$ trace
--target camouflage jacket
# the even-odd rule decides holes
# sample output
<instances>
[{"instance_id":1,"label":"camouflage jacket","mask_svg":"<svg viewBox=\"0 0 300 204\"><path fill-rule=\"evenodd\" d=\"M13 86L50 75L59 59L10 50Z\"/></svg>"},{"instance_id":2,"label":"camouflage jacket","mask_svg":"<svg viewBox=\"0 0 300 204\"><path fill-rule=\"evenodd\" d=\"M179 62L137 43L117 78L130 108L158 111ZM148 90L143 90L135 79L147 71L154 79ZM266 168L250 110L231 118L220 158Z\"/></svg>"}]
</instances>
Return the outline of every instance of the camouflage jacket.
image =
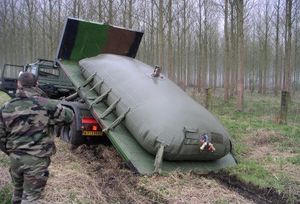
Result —
<instances>
[{"instance_id":1,"label":"camouflage jacket","mask_svg":"<svg viewBox=\"0 0 300 204\"><path fill-rule=\"evenodd\" d=\"M40 96L38 92L33 88L26 88L17 90L16 98L13 99L8 102L1 108L0 117L0 149L8 154L12 152L17 153L24 153L40 157L45 157L50 156L55 153L54 134L51 134L51 130L54 125L61 125L70 124L73 119L73 112L69 109L60 105L58 101L45 98Z\"/></svg>"}]
</instances>

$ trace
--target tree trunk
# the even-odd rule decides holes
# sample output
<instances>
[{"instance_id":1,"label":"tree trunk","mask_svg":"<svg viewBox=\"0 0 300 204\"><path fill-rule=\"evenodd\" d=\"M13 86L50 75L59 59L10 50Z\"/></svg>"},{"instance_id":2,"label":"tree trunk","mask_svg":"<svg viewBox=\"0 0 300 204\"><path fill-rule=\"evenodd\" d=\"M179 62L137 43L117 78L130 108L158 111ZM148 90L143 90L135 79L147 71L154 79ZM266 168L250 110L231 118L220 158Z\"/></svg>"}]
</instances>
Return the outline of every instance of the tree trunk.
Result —
<instances>
[{"instance_id":1,"label":"tree trunk","mask_svg":"<svg viewBox=\"0 0 300 204\"><path fill-rule=\"evenodd\" d=\"M127 26L127 20L126 22L127 18L127 0L122 0L122 1L124 5L123 16L122 21L123 19L122 24L122 25L125 29Z\"/></svg>"},{"instance_id":2,"label":"tree trunk","mask_svg":"<svg viewBox=\"0 0 300 204\"><path fill-rule=\"evenodd\" d=\"M169 0L168 5L168 76L173 82L174 80L174 76L173 63L173 59L172 42L172 24L173 20L172 9L172 0Z\"/></svg>"},{"instance_id":3,"label":"tree trunk","mask_svg":"<svg viewBox=\"0 0 300 204\"><path fill-rule=\"evenodd\" d=\"M227 103L229 100L229 57L230 59L229 52L229 44L228 27L228 0L224 0L225 8L224 14L225 14L224 32L225 41L224 50L224 101Z\"/></svg>"},{"instance_id":4,"label":"tree trunk","mask_svg":"<svg viewBox=\"0 0 300 204\"><path fill-rule=\"evenodd\" d=\"M131 29L133 26L132 15L133 11L132 13L133 9L133 0L129 0L129 4L128 15L128 20L129 28Z\"/></svg>"},{"instance_id":5,"label":"tree trunk","mask_svg":"<svg viewBox=\"0 0 300 204\"><path fill-rule=\"evenodd\" d=\"M244 20L244 1L242 0L238 0L237 3L237 23L238 43L238 72L237 91L237 107L236 107L238 111L243 111L244 93L244 26L243 28Z\"/></svg>"},{"instance_id":6,"label":"tree trunk","mask_svg":"<svg viewBox=\"0 0 300 204\"><path fill-rule=\"evenodd\" d=\"M198 59L197 80L197 86L198 92L200 92L202 87L201 79L202 67L202 4L201 0L199 0L199 20L198 18L199 23L199 27L198 42L199 51L198 55L199 61Z\"/></svg>"},{"instance_id":7,"label":"tree trunk","mask_svg":"<svg viewBox=\"0 0 300 204\"><path fill-rule=\"evenodd\" d=\"M292 34L291 30L292 26L291 14L292 8L292 0L286 0L286 14L285 37L285 62L284 77L284 81L283 86L284 84L283 90L291 93L291 85L292 77L291 68L292 70L291 63L291 42Z\"/></svg>"},{"instance_id":8,"label":"tree trunk","mask_svg":"<svg viewBox=\"0 0 300 204\"><path fill-rule=\"evenodd\" d=\"M280 12L280 0L278 0L276 6L276 28L275 45L275 65L274 82L274 92L275 96L278 96L279 84L280 81L278 76L280 71L279 56L279 31L280 15L279 10Z\"/></svg>"},{"instance_id":9,"label":"tree trunk","mask_svg":"<svg viewBox=\"0 0 300 204\"><path fill-rule=\"evenodd\" d=\"M42 46L43 46L43 56L46 58L47 55L48 57L47 52L46 37L46 0L44 0L43 5L43 9L42 24L42 41L44 42Z\"/></svg>"},{"instance_id":10,"label":"tree trunk","mask_svg":"<svg viewBox=\"0 0 300 204\"><path fill-rule=\"evenodd\" d=\"M158 62L160 67L164 68L164 55L163 48L164 50L164 45L163 40L164 42L163 35L164 37L163 32L163 10L164 12L163 5L163 0L159 0L159 14L158 31Z\"/></svg>"},{"instance_id":11,"label":"tree trunk","mask_svg":"<svg viewBox=\"0 0 300 204\"><path fill-rule=\"evenodd\" d=\"M230 66L230 88L230 96L232 96L235 94L236 80L236 70L237 72L236 63L237 59L236 54L237 53L236 50L237 50L236 45L236 33L235 35L236 30L236 26L235 13L236 1L232 1L234 0L230 1L231 19L230 18L231 23L230 38L231 43L230 54L231 55L230 60L229 66Z\"/></svg>"},{"instance_id":12,"label":"tree trunk","mask_svg":"<svg viewBox=\"0 0 300 204\"><path fill-rule=\"evenodd\" d=\"M103 22L103 18L102 11L103 13L102 6L102 0L98 0L98 20L99 22Z\"/></svg>"},{"instance_id":13,"label":"tree trunk","mask_svg":"<svg viewBox=\"0 0 300 204\"><path fill-rule=\"evenodd\" d=\"M109 24L113 24L113 0L109 0L109 5L108 18L108 22Z\"/></svg>"},{"instance_id":14,"label":"tree trunk","mask_svg":"<svg viewBox=\"0 0 300 204\"><path fill-rule=\"evenodd\" d=\"M29 33L28 42L29 50L28 48L29 52L29 61L33 61L33 51L34 53L33 46L34 48L33 41L34 41L33 36L33 14L34 6L33 2L29 1L31 0L26 0L27 9L28 15L28 21Z\"/></svg>"},{"instance_id":15,"label":"tree trunk","mask_svg":"<svg viewBox=\"0 0 300 204\"><path fill-rule=\"evenodd\" d=\"M150 18L151 23L150 30L150 54L151 52L150 57L150 64L152 64L153 65L155 58L154 41L155 40L154 35L154 3L152 0L151 2Z\"/></svg>"},{"instance_id":16,"label":"tree trunk","mask_svg":"<svg viewBox=\"0 0 300 204\"><path fill-rule=\"evenodd\" d=\"M207 0L204 0L204 34L203 51L203 65L202 69L201 78L202 85L201 85L203 89L207 88L207 77L208 57L208 22L208 7Z\"/></svg>"},{"instance_id":17,"label":"tree trunk","mask_svg":"<svg viewBox=\"0 0 300 204\"><path fill-rule=\"evenodd\" d=\"M17 56L16 49L17 46L16 41L17 36L16 33L17 28L16 27L16 2L15 0L11 0L10 9L11 7L11 15L12 19L11 17L12 23L12 33L11 35L12 39L10 43L11 45L11 63L17 63L16 60Z\"/></svg>"},{"instance_id":18,"label":"tree trunk","mask_svg":"<svg viewBox=\"0 0 300 204\"><path fill-rule=\"evenodd\" d=\"M49 0L49 32L48 30L49 34L48 33L50 45L49 48L49 55L52 59L54 56L53 52L54 50L53 34L54 33L53 30L53 24L52 20L53 12L53 6L52 2L53 4L52 0Z\"/></svg>"}]
</instances>

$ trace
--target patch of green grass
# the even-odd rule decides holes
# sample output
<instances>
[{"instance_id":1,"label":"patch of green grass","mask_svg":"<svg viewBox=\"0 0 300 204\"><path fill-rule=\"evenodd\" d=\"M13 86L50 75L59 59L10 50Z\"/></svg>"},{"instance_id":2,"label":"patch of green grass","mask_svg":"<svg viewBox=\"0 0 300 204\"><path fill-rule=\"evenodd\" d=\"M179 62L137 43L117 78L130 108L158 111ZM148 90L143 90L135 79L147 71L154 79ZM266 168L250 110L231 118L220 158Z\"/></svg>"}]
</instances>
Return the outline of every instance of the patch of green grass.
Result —
<instances>
[{"instance_id":1,"label":"patch of green grass","mask_svg":"<svg viewBox=\"0 0 300 204\"><path fill-rule=\"evenodd\" d=\"M229 173L236 175L242 180L261 187L273 187L279 191L283 191L284 187L291 185L293 179L288 174L288 172L282 172L282 166L288 162L296 165L300 164L300 110L300 100L296 98L289 103L288 112L288 120L287 124L276 124L276 118L278 117L280 109L280 96L276 97L272 95L262 95L255 93L251 95L247 90L245 93L244 108L244 112L238 112L235 110L236 102L236 98L231 98L228 103L224 103L222 96L214 98L213 105L210 110L213 114L217 116L228 131L233 139L234 154L239 162L238 166L229 169ZM298 155L287 159L278 157L274 158L267 155L258 162L249 159L249 152L250 150L247 143L247 137L255 138L257 134L262 129L262 134L266 134L267 138L265 138L266 144L273 146L275 151L296 153ZM265 168L267 164L272 164L277 172L276 176L271 170ZM263 139L264 135L260 135L259 139Z\"/></svg>"},{"instance_id":2,"label":"patch of green grass","mask_svg":"<svg viewBox=\"0 0 300 204\"><path fill-rule=\"evenodd\" d=\"M0 190L0 204L11 204L12 202L12 185L8 184L6 185L1 189Z\"/></svg>"},{"instance_id":3,"label":"patch of green grass","mask_svg":"<svg viewBox=\"0 0 300 204\"><path fill-rule=\"evenodd\" d=\"M244 157L245 157L247 152L249 151L249 147L239 142L234 142L233 145L233 152L235 157L238 161L242 161Z\"/></svg>"},{"instance_id":4,"label":"patch of green grass","mask_svg":"<svg viewBox=\"0 0 300 204\"><path fill-rule=\"evenodd\" d=\"M298 165L300 166L300 154L297 154L296 156L288 158L287 161L293 164Z\"/></svg>"},{"instance_id":5,"label":"patch of green grass","mask_svg":"<svg viewBox=\"0 0 300 204\"><path fill-rule=\"evenodd\" d=\"M5 167L9 167L10 164L9 157L4 154L5 153L0 153L0 166Z\"/></svg>"},{"instance_id":6,"label":"patch of green grass","mask_svg":"<svg viewBox=\"0 0 300 204\"><path fill-rule=\"evenodd\" d=\"M235 175L239 177L242 181L247 183L251 183L260 187L273 187L279 190L279 191L283 191L285 186L279 178L271 175L263 166L258 163L254 161L244 161L236 166L231 168L230 173Z\"/></svg>"}]
</instances>

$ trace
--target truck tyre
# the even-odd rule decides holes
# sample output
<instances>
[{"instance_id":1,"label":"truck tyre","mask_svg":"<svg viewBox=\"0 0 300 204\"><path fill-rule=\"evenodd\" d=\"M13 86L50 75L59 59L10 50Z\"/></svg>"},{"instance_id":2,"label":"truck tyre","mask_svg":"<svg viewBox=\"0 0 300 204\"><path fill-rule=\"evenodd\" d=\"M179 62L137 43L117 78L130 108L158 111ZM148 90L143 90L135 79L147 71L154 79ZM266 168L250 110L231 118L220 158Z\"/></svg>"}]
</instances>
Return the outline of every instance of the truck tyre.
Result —
<instances>
[{"instance_id":1,"label":"truck tyre","mask_svg":"<svg viewBox=\"0 0 300 204\"><path fill-rule=\"evenodd\" d=\"M86 142L86 138L82 136L82 131L78 129L81 127L77 127L77 120L76 122L77 118L78 117L75 117L71 125L70 126L69 137L70 149L73 150L77 148L79 146L85 143Z\"/></svg>"},{"instance_id":2,"label":"truck tyre","mask_svg":"<svg viewBox=\"0 0 300 204\"><path fill-rule=\"evenodd\" d=\"M74 114L74 117L72 123L71 122L70 126L64 126L61 131L61 139L70 144L70 149L73 150L77 148L79 146L85 143L86 143L86 139L83 135L82 137L81 124L81 118L80 111L83 107L84 108L81 104L69 102L63 102L62 105L64 105L73 110Z\"/></svg>"}]
</instances>

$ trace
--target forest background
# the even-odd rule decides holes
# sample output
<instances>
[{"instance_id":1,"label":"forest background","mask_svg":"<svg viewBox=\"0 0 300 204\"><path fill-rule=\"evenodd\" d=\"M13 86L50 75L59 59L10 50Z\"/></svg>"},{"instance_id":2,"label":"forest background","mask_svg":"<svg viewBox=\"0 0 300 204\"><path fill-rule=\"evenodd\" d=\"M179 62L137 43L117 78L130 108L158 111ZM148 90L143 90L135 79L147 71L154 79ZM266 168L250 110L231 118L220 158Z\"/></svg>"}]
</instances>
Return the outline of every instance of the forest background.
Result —
<instances>
[{"instance_id":1,"label":"forest background","mask_svg":"<svg viewBox=\"0 0 300 204\"><path fill-rule=\"evenodd\" d=\"M209 109L224 125L232 135L235 156L239 164L227 171L242 181L242 188L248 182L267 190L266 196L268 200L278 201L276 196L271 199L270 193L273 188L289 203L300 203L300 125L300 44L299 40L300 30L300 0L0 0L0 68L5 63L21 64L33 63L37 58L54 59L65 19L71 17L98 22L107 23L136 30L143 30L144 34L137 56L139 60L151 65L160 65L165 75L176 83L197 101L204 104L207 97L205 90L213 90L212 100ZM172 184L173 175L166 177L142 177L138 178L118 173L123 169L117 168L121 160L113 148L106 154L107 149L100 146L102 157L95 157L95 168L88 164L94 156L89 155L81 160L70 155L70 159L62 159L69 153L66 147L58 141L62 147L53 163L52 171L55 176L51 177L47 199L52 202L56 198L58 202L81 199L96 203L105 200L109 203L126 199L135 203L141 203L153 195L167 201L178 200L190 203L190 195L195 193L195 198L203 202L203 197L210 198L211 189L202 184L198 176L178 174ZM0 198L10 203L12 187L9 180L8 171L9 162L5 156L0 154L0 176L6 180L0 180ZM286 123L278 124L278 114L280 110L280 91L287 91L291 95ZM244 198L228 199L218 186L208 203L249 203L249 200L241 202ZM86 167L94 177L82 188L80 177L86 179L88 174L82 168ZM108 190L112 175L116 178L117 188ZM120 159L113 167L109 167L113 159ZM8 99L1 95L0 105ZM136 196L142 194L147 186L148 195ZM187 197L181 189L189 189ZM80 181L77 189L74 180ZM73 180L70 174L78 176ZM132 180L136 182L133 189ZM105 167L98 168L104 163ZM235 193L229 192L230 197Z\"/></svg>"},{"instance_id":2,"label":"forest background","mask_svg":"<svg viewBox=\"0 0 300 204\"><path fill-rule=\"evenodd\" d=\"M193 87L200 91L209 88L223 87L225 103L232 96L237 95L236 109L242 111L244 98L243 93L245 88L263 94L271 91L277 96L281 90L289 91L291 94L300 89L300 51L299 47L300 23L300 0L182 0L178 1L170 0L1 0L0 5L0 41L0 64L8 63L21 64L32 63L36 58L54 59L65 19L71 17L106 23L142 31L145 33L141 43L137 58L146 63L153 65L159 64L167 76L183 88Z\"/></svg>"}]
</instances>

